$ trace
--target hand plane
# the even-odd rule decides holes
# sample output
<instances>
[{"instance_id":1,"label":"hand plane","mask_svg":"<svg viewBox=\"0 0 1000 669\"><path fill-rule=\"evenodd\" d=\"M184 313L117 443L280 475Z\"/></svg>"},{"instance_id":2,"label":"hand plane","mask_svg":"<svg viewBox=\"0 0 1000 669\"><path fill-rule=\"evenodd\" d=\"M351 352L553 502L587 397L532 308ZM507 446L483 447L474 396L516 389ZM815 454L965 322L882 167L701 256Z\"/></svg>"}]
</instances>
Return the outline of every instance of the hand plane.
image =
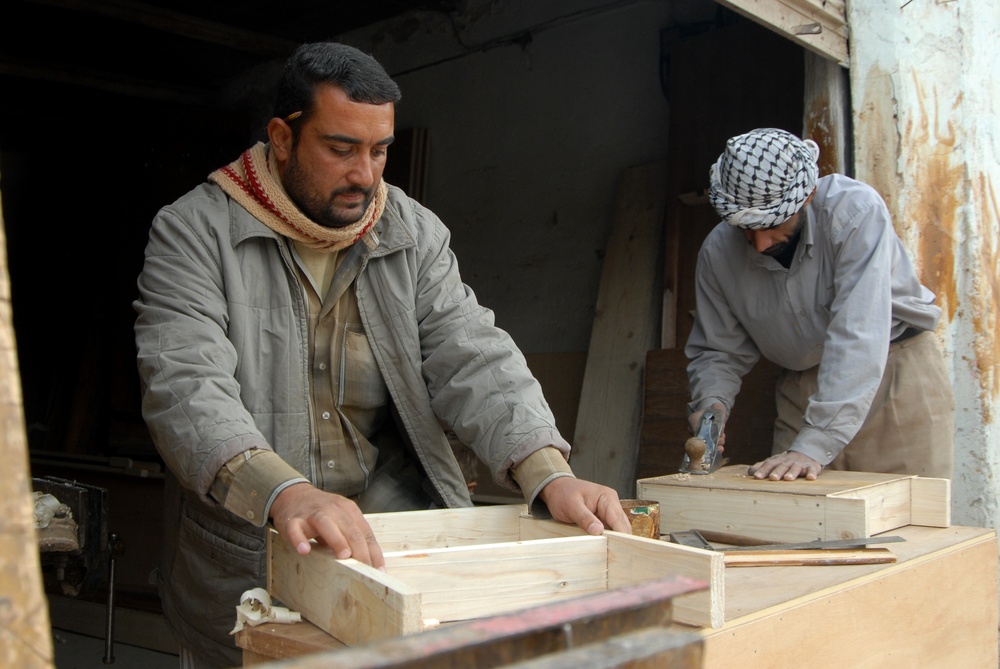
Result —
<instances>
[{"instance_id":1,"label":"hand plane","mask_svg":"<svg viewBox=\"0 0 1000 669\"><path fill-rule=\"evenodd\" d=\"M709 409L703 413L699 429L696 435L688 439L685 445L685 452L679 469L681 473L704 475L710 474L729 461L720 457L719 443L722 427L722 417L720 411Z\"/></svg>"}]
</instances>

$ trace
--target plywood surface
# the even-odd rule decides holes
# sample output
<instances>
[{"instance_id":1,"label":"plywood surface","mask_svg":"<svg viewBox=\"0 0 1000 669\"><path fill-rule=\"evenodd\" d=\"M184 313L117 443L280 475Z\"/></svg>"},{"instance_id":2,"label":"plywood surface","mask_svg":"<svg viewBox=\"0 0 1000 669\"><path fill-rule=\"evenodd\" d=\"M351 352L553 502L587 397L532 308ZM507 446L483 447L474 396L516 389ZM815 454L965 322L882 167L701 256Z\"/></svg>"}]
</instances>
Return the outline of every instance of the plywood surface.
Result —
<instances>
[{"instance_id":1,"label":"plywood surface","mask_svg":"<svg viewBox=\"0 0 1000 669\"><path fill-rule=\"evenodd\" d=\"M998 622L998 552L996 530L961 527L945 528L907 527L894 531L909 541L891 545L899 560L893 565L865 565L812 568L763 567L727 570L727 624L718 630L704 630L706 641L704 669L720 669L738 666L742 669L792 669L807 665L813 669L875 669L923 667L952 667L992 669L998 666L996 629Z\"/></svg>"}]
</instances>

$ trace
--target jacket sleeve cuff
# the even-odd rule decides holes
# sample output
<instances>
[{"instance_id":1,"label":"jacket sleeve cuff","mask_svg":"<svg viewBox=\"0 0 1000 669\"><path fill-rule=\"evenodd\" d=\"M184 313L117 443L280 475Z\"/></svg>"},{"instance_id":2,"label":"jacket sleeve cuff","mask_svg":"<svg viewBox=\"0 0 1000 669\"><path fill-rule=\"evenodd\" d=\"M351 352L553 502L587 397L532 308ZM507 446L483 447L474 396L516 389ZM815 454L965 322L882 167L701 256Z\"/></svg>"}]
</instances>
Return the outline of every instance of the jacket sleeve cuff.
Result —
<instances>
[{"instance_id":1,"label":"jacket sleeve cuff","mask_svg":"<svg viewBox=\"0 0 1000 669\"><path fill-rule=\"evenodd\" d=\"M560 450L553 446L547 446L533 452L518 464L511 468L511 475L523 492L529 508L531 507L540 491L550 482L556 478L574 475L568 463Z\"/></svg>"},{"instance_id":2,"label":"jacket sleeve cuff","mask_svg":"<svg viewBox=\"0 0 1000 669\"><path fill-rule=\"evenodd\" d=\"M271 505L279 493L291 485L309 481L272 451L260 449L240 454L228 461L218 474L210 492L230 512L258 527L263 527L267 522Z\"/></svg>"}]
</instances>

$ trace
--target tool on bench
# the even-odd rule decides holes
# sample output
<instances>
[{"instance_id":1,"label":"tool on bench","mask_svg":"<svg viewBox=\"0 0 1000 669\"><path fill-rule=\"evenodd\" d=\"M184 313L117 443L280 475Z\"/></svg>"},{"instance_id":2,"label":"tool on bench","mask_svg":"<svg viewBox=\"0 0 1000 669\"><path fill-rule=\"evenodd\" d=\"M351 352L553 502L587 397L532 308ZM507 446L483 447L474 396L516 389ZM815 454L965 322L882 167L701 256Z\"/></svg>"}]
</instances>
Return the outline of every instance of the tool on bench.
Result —
<instances>
[{"instance_id":1,"label":"tool on bench","mask_svg":"<svg viewBox=\"0 0 1000 669\"><path fill-rule=\"evenodd\" d=\"M712 473L722 466L728 463L728 459L720 457L719 441L722 428L722 413L713 409L708 409L703 413L699 429L696 435L688 439L685 444L685 452L679 470L682 473L705 475Z\"/></svg>"},{"instance_id":2,"label":"tool on bench","mask_svg":"<svg viewBox=\"0 0 1000 669\"><path fill-rule=\"evenodd\" d=\"M896 536L859 538L855 539L833 540L791 543L763 542L757 539L724 533L716 533L708 531L691 530L669 533L670 540L675 543L704 549L724 552L747 551L768 551L861 548L874 544L892 543L906 541L903 537ZM723 548L717 548L709 542L709 538L720 543L732 543L733 545Z\"/></svg>"}]
</instances>

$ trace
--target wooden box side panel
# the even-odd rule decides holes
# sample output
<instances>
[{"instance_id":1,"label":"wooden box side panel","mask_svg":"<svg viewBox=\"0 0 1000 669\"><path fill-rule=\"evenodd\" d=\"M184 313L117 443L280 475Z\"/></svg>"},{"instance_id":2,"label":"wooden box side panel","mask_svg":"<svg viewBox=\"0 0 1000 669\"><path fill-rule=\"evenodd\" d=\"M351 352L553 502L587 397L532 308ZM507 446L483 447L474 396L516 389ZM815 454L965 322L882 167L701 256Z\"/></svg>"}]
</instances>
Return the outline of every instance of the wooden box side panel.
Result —
<instances>
[{"instance_id":1,"label":"wooden box side panel","mask_svg":"<svg viewBox=\"0 0 1000 669\"><path fill-rule=\"evenodd\" d=\"M548 519L541 519L525 515L520 516L520 522L518 536L521 541L527 541L562 537L589 536L587 532L576 525Z\"/></svg>"},{"instance_id":2,"label":"wooden box side panel","mask_svg":"<svg viewBox=\"0 0 1000 669\"><path fill-rule=\"evenodd\" d=\"M587 536L430 550L412 553L385 554L387 571L421 593L421 615L423 619L448 622L488 616L538 604L548 603L570 596L577 596L607 590L607 540L602 536Z\"/></svg>"},{"instance_id":3,"label":"wooden box side panel","mask_svg":"<svg viewBox=\"0 0 1000 669\"><path fill-rule=\"evenodd\" d=\"M731 533L782 542L808 541L826 538L825 498L807 497L773 493L718 489L688 488L647 483L639 485L639 494L641 498L660 502L661 534L697 529Z\"/></svg>"},{"instance_id":4,"label":"wooden box side panel","mask_svg":"<svg viewBox=\"0 0 1000 669\"><path fill-rule=\"evenodd\" d=\"M938 478L918 478L911 480L911 524L924 526L946 528L951 526L951 480Z\"/></svg>"},{"instance_id":5,"label":"wooden box side panel","mask_svg":"<svg viewBox=\"0 0 1000 669\"><path fill-rule=\"evenodd\" d=\"M873 532L870 521L869 501L865 499L858 499L847 497L828 497L823 500L823 506L825 518L822 535L816 538L823 540L853 539L872 536Z\"/></svg>"},{"instance_id":6,"label":"wooden box side panel","mask_svg":"<svg viewBox=\"0 0 1000 669\"><path fill-rule=\"evenodd\" d=\"M863 536L869 536L911 524L911 497L912 479L905 478L883 484L836 494L828 497L831 502L840 499L848 499L863 500L866 508L865 513L867 520L867 533ZM834 536L830 538L841 538ZM845 536L842 538L853 538Z\"/></svg>"},{"instance_id":7,"label":"wooden box side panel","mask_svg":"<svg viewBox=\"0 0 1000 669\"><path fill-rule=\"evenodd\" d=\"M300 555L271 531L269 538L268 592L271 596L321 629L348 645L413 633L423 630L420 593L400 580L354 560L338 560L329 550L315 549L306 555Z\"/></svg>"},{"instance_id":8,"label":"wooden box side panel","mask_svg":"<svg viewBox=\"0 0 1000 669\"><path fill-rule=\"evenodd\" d=\"M684 576L705 582L706 589L677 597L673 602L673 615L674 621L700 627L721 627L725 621L725 584L723 554L610 531L603 534L608 540L608 589L616 588L675 575Z\"/></svg>"},{"instance_id":9,"label":"wooden box side panel","mask_svg":"<svg viewBox=\"0 0 1000 669\"><path fill-rule=\"evenodd\" d=\"M375 535L383 552L388 552L495 543L518 540L520 516L526 513L526 504L503 504L489 506L371 514L365 516Z\"/></svg>"}]
</instances>

